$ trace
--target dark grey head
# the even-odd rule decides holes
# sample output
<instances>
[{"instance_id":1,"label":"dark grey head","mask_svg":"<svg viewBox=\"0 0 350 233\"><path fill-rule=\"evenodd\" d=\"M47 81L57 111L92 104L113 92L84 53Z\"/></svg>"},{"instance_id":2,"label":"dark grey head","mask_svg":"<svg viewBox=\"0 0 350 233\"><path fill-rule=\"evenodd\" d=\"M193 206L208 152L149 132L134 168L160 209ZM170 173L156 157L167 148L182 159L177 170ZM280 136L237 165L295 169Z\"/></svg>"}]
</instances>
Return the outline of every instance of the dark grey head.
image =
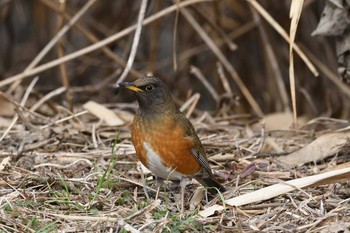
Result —
<instances>
[{"instance_id":1,"label":"dark grey head","mask_svg":"<svg viewBox=\"0 0 350 233\"><path fill-rule=\"evenodd\" d=\"M168 87L159 79L155 77L151 76L140 78L132 82L124 82L119 84L120 86L128 89L133 91L138 101L141 114L150 114L158 112L172 111L176 108L169 91Z\"/></svg>"}]
</instances>

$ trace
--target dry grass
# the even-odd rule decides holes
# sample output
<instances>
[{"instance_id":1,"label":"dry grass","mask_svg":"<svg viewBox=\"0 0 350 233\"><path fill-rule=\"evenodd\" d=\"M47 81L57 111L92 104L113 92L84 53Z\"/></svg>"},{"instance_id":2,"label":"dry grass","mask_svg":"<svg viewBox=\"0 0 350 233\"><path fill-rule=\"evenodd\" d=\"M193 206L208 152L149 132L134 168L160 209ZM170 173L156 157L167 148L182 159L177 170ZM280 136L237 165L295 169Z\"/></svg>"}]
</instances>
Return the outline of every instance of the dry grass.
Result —
<instances>
[{"instance_id":1,"label":"dry grass","mask_svg":"<svg viewBox=\"0 0 350 233\"><path fill-rule=\"evenodd\" d=\"M300 122L297 129L292 129L292 115L288 113L272 117L271 113L291 110L288 75L288 44L275 32L273 23L264 21L261 9L267 11L285 31L289 31L289 4L278 6L268 1L260 1L261 6L247 1L182 1L177 5L167 1L149 1L135 59L127 79L131 80L148 72L155 73L169 85L177 102L193 123L203 143L215 175L229 191L218 197L206 196L199 184L193 182L186 190L186 212L180 215L180 189L176 183L169 182L163 187L159 200L154 200L157 186L152 176L141 168L130 140L129 126L137 106L125 91L115 96L110 88L122 72L130 54L140 3L131 5L128 1L79 1L62 3L44 0L36 2L15 0L1 2L2 20L6 26L0 35L3 42L6 34L11 39L0 44L0 53L3 58L0 67L3 78L0 82L0 232L262 232L314 232L350 229L350 185L348 179L336 179L304 189L297 189L265 201L233 207L227 205L225 209L205 218L197 213L215 204L224 205L226 200L278 183L350 166L350 143L342 143L336 153L314 151L313 155L320 154L320 159L292 167L280 161L284 156L307 146L317 138L340 129L348 136L349 116L349 88L335 75L336 61L332 44L321 38L309 37L323 8L318 1L305 1L295 39L299 52L294 54L296 90L296 106ZM83 104L92 99L110 108L125 124L112 126L83 109ZM312 63L321 74L317 79L310 70ZM48 53L37 56L48 43ZM176 47L171 41L175 30L177 37ZM299 59L300 51L311 63ZM173 71L173 59L177 60L177 70ZM32 79L33 75L38 75L39 79ZM265 126L260 119L267 121ZM177 49L175 57L173 48Z\"/></svg>"},{"instance_id":2,"label":"dry grass","mask_svg":"<svg viewBox=\"0 0 350 233\"><path fill-rule=\"evenodd\" d=\"M37 117L31 117L27 124L33 124L34 129L29 130L19 123L2 143L8 147L0 152L2 159L10 155L11 161L1 172L1 229L5 232L36 231L40 232L63 231L86 231L90 232L115 230L129 227L143 231L211 231L296 231L301 232L314 229L315 233L331 222L340 221L349 222L349 183L345 182L294 191L261 203L256 203L237 208L229 208L225 211L214 216L204 219L196 215L197 211L222 201L217 198L209 197L209 202L205 198L195 205L188 201L185 215L180 220L179 205L179 187L172 183L162 194L159 202L154 201L156 185L150 175L146 176L148 198L145 194L142 177L138 168L133 148L130 143L130 136L126 127L110 127L87 114L56 124L40 131L35 125L43 121ZM249 133L250 128L242 127L249 119L239 117L227 120L219 117L209 119L205 118L193 120L209 156L215 173L230 191L224 195L225 199L246 193L286 180L318 173L335 164L342 164L349 160L348 151L318 164L311 164L294 169L285 168L276 159L281 155L297 150L312 141L315 137L308 129L299 132L289 131L266 132L262 136L259 132ZM285 152L272 154L268 143L261 145L263 136L275 142ZM192 195L198 184L189 185L186 193L187 199ZM53 122L70 114L62 111L49 121ZM122 109L128 105L116 105L115 108ZM328 122L317 126L327 126ZM217 155L225 155L224 160Z\"/></svg>"}]
</instances>

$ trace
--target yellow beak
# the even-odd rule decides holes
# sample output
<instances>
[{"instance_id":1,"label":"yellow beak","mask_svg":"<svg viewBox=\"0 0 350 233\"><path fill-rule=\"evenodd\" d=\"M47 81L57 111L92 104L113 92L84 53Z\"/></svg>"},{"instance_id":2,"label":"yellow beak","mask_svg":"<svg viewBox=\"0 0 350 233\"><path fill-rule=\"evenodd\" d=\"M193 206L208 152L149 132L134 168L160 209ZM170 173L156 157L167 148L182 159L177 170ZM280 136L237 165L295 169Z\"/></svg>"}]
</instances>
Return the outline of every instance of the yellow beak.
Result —
<instances>
[{"instance_id":1,"label":"yellow beak","mask_svg":"<svg viewBox=\"0 0 350 233\"><path fill-rule=\"evenodd\" d=\"M143 92L143 90L133 85L133 83L129 82L122 82L124 83L120 83L119 86L123 87L136 92Z\"/></svg>"}]
</instances>

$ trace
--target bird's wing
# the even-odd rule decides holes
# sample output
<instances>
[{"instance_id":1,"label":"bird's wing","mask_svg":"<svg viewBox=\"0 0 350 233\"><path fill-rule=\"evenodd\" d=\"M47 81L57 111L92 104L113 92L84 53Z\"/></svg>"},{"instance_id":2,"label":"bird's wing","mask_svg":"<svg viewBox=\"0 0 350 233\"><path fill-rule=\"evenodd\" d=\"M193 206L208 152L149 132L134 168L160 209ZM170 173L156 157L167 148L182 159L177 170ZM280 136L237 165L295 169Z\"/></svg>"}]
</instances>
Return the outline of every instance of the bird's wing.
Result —
<instances>
[{"instance_id":1,"label":"bird's wing","mask_svg":"<svg viewBox=\"0 0 350 233\"><path fill-rule=\"evenodd\" d=\"M190 149L190 151L192 155L206 172L207 175L212 176L212 172L206 157L206 155L200 140L198 137L192 124L185 116L181 114L179 117L183 118L183 120L179 122L187 122L183 124L183 125L185 129L185 137L192 141L193 145Z\"/></svg>"},{"instance_id":2,"label":"bird's wing","mask_svg":"<svg viewBox=\"0 0 350 233\"><path fill-rule=\"evenodd\" d=\"M191 153L200 164L205 170L210 177L212 174L212 173L211 169L207 160L200 152L200 151L197 150L193 148L191 149Z\"/></svg>"}]
</instances>

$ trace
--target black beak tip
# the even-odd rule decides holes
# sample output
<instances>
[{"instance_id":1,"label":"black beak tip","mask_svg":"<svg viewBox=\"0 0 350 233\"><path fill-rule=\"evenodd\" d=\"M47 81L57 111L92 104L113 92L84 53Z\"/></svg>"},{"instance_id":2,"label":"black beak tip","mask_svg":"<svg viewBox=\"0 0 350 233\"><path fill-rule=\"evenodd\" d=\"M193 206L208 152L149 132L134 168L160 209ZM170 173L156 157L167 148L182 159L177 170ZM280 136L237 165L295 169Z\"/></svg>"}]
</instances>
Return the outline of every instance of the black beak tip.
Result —
<instances>
[{"instance_id":1,"label":"black beak tip","mask_svg":"<svg viewBox=\"0 0 350 233\"><path fill-rule=\"evenodd\" d=\"M122 83L117 84L119 83L112 84L114 85L112 86L114 90L114 94L117 95L119 94L121 88L124 88L128 86L129 85L131 85L127 82L120 82Z\"/></svg>"},{"instance_id":2,"label":"black beak tip","mask_svg":"<svg viewBox=\"0 0 350 233\"><path fill-rule=\"evenodd\" d=\"M118 88L123 88L127 87L131 85L131 82L121 82L121 83L114 85Z\"/></svg>"}]
</instances>

